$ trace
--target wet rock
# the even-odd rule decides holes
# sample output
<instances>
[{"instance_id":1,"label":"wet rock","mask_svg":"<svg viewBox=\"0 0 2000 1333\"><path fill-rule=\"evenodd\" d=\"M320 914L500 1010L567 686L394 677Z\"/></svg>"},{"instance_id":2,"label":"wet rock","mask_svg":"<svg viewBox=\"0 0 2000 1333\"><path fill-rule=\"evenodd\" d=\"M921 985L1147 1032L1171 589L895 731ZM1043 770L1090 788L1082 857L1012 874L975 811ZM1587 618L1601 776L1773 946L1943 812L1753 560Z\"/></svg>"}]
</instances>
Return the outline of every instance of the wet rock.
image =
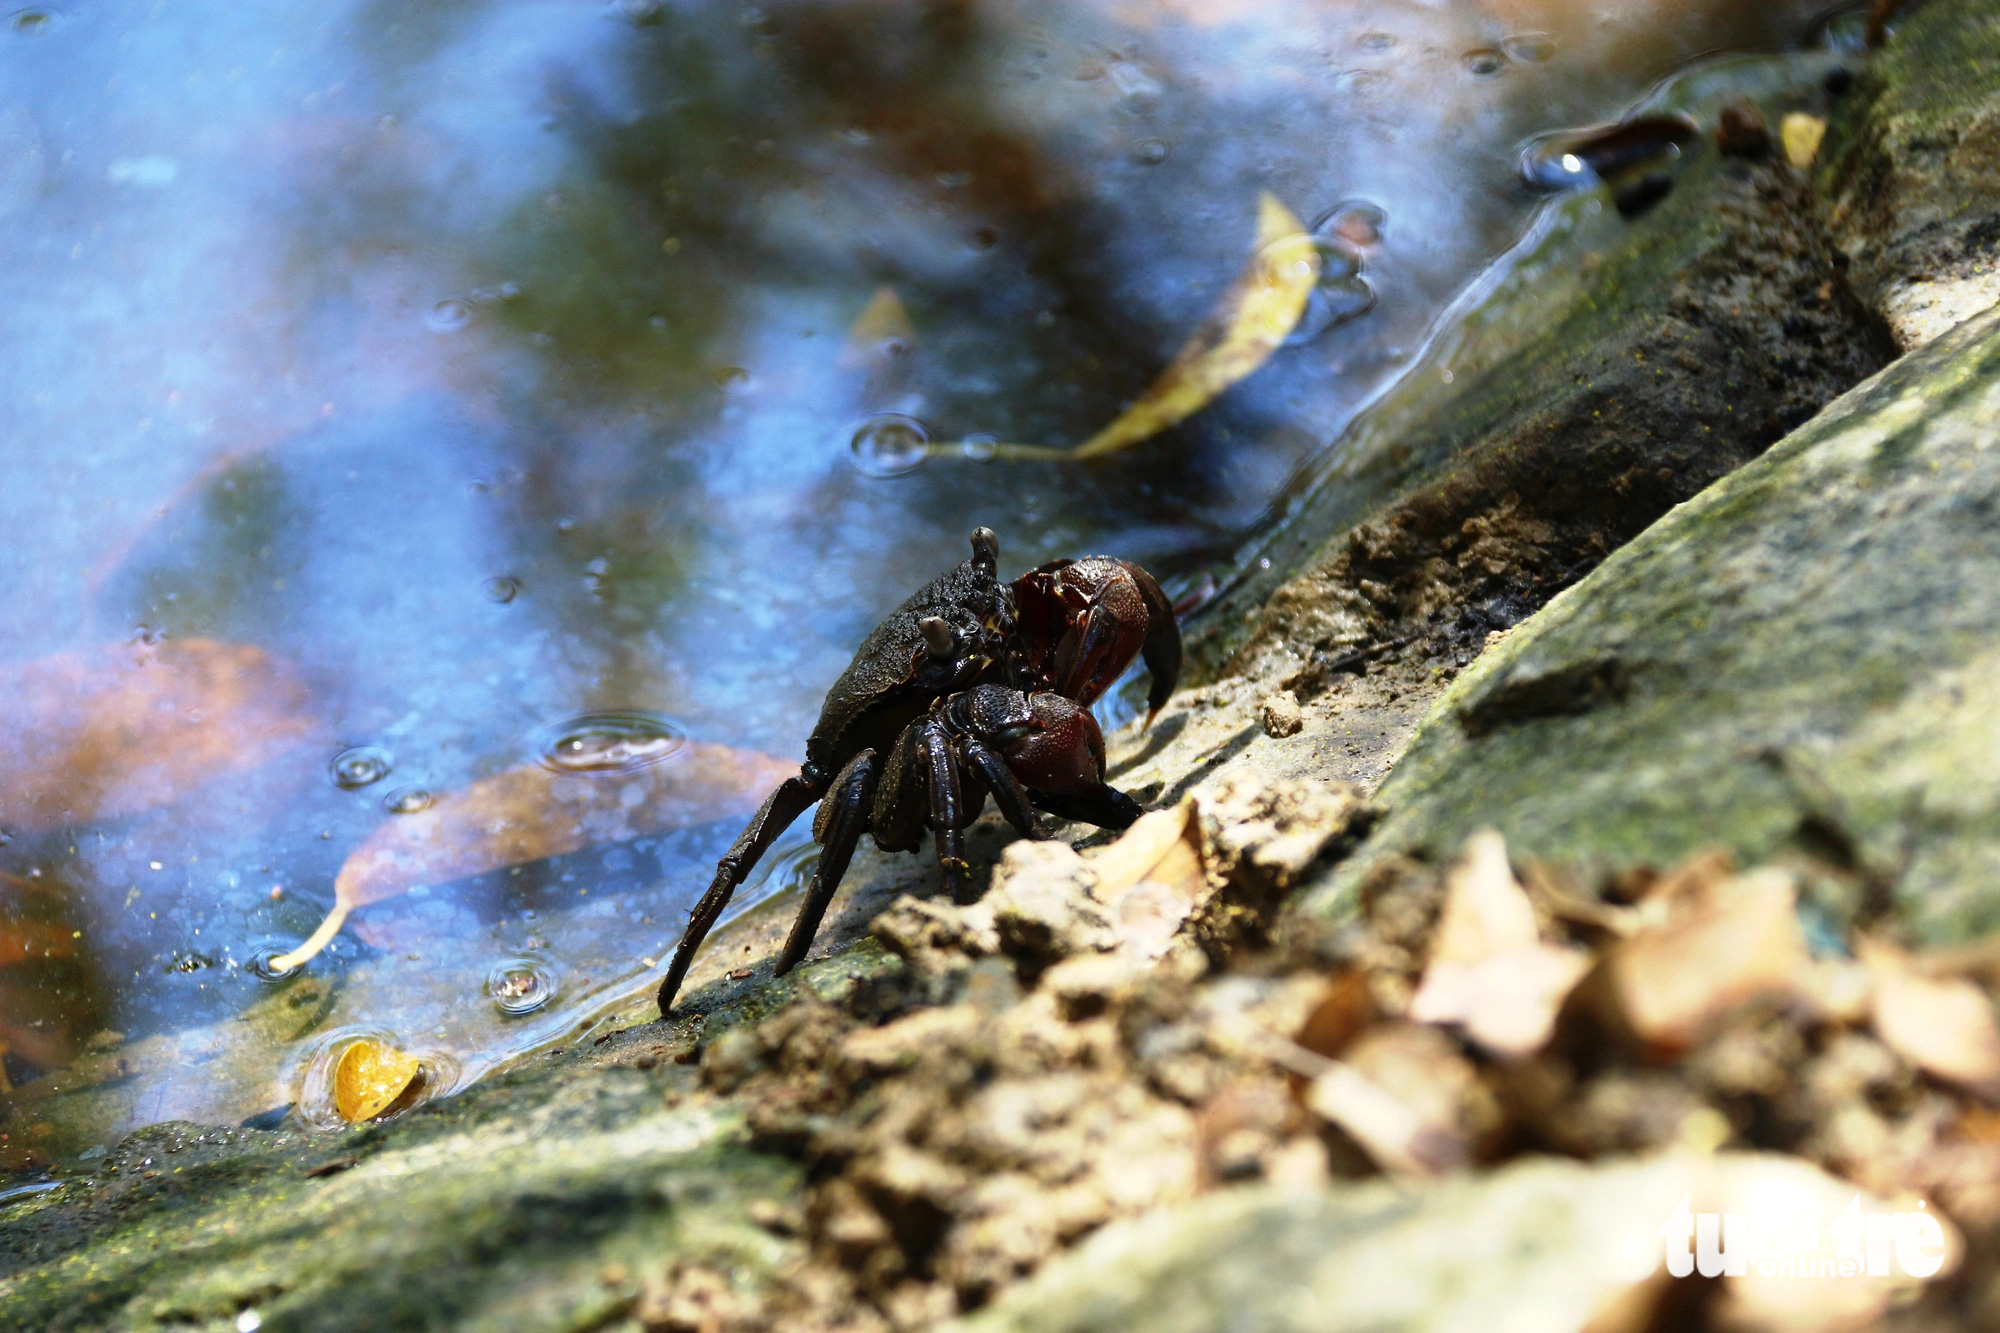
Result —
<instances>
[{"instance_id":1,"label":"wet rock","mask_svg":"<svg viewBox=\"0 0 2000 1333\"><path fill-rule=\"evenodd\" d=\"M1448 852L1481 823L1497 824L1518 855L1593 865L1671 864L1705 843L1733 848L1742 864L1791 855L1828 868L1814 906L1846 922L1895 906L1920 938L1952 941L2000 924L2000 768L1989 740L2000 726L2000 534L2000 455L1990 446L2000 402L2000 313L1976 318L1854 390L1775 450L1686 503L1489 652L1451 688L1380 796L1392 811L1359 855L1311 896L1320 912L1352 899L1375 864L1412 851ZM1616 689L1594 687L1607 660L1627 664Z\"/></svg>"},{"instance_id":2,"label":"wet rock","mask_svg":"<svg viewBox=\"0 0 2000 1333\"><path fill-rule=\"evenodd\" d=\"M1107 1229L960 1328L967 1333L1078 1333L1145 1328L1151 1333L1201 1333L1220 1328L1329 1333L1350 1330L1444 1331L1504 1326L1540 1329L1691 1327L1695 1311L1665 1303L1670 1293L1710 1300L1729 1328L1825 1330L1862 1326L1921 1285L1918 1279L1759 1279L1754 1273L1692 1290L1649 1278L1662 1264L1661 1230L1685 1200L1695 1213L1740 1208L1757 1199L1787 1198L1833 1218L1855 1193L1852 1186L1796 1161L1750 1153L1713 1157L1662 1156L1594 1164L1540 1158L1422 1188L1348 1184L1324 1190L1236 1189ZM1948 1267L1962 1248L1954 1233L1941 1230L1938 1248Z\"/></svg>"},{"instance_id":3,"label":"wet rock","mask_svg":"<svg viewBox=\"0 0 2000 1333\"><path fill-rule=\"evenodd\" d=\"M1915 347L2000 300L2000 89L1991 73L2000 59L2000 18L1979 0L1932 0L1899 19L1893 38L1865 65L1852 90L1837 103L1812 174L1822 197L1827 229L1848 263L1849 281L1883 315L1901 347Z\"/></svg>"}]
</instances>

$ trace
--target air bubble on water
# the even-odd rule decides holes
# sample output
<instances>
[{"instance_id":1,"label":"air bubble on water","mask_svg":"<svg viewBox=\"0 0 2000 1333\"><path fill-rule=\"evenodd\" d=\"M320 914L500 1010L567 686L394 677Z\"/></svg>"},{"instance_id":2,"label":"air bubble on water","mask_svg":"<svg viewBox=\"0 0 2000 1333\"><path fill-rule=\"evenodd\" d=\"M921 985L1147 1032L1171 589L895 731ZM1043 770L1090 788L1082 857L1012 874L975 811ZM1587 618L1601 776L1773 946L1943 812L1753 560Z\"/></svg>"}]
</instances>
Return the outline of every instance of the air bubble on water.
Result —
<instances>
[{"instance_id":1,"label":"air bubble on water","mask_svg":"<svg viewBox=\"0 0 2000 1333\"><path fill-rule=\"evenodd\" d=\"M1525 64L1543 63L1552 57L1557 47L1556 41L1550 34L1542 32L1526 32L1507 37L1500 44L1501 51L1508 59Z\"/></svg>"},{"instance_id":2,"label":"air bubble on water","mask_svg":"<svg viewBox=\"0 0 2000 1333\"><path fill-rule=\"evenodd\" d=\"M964 437L960 442L959 448L962 456L969 460L977 462L990 462L998 455L998 442L995 436L987 433L976 433Z\"/></svg>"},{"instance_id":3,"label":"air bubble on water","mask_svg":"<svg viewBox=\"0 0 2000 1333\"><path fill-rule=\"evenodd\" d=\"M1332 329L1365 315L1375 304L1377 294L1365 278L1351 272L1322 278L1309 293L1305 308L1286 341L1286 345L1298 345L1312 340Z\"/></svg>"},{"instance_id":4,"label":"air bubble on water","mask_svg":"<svg viewBox=\"0 0 2000 1333\"><path fill-rule=\"evenodd\" d=\"M1488 76L1499 73L1506 66L1507 58L1500 50L1488 48L1467 52L1463 59L1466 67L1473 75Z\"/></svg>"},{"instance_id":5,"label":"air bubble on water","mask_svg":"<svg viewBox=\"0 0 2000 1333\"><path fill-rule=\"evenodd\" d=\"M383 806L386 813L404 815L415 814L431 807L435 802L435 797L429 790L419 787L406 787L392 791L384 798Z\"/></svg>"},{"instance_id":6,"label":"air bubble on water","mask_svg":"<svg viewBox=\"0 0 2000 1333\"><path fill-rule=\"evenodd\" d=\"M252 942L250 954L241 966L244 972L260 982L275 983L291 979L299 973L297 968L278 970L272 968L270 961L291 950L296 943L269 942Z\"/></svg>"},{"instance_id":7,"label":"air bubble on water","mask_svg":"<svg viewBox=\"0 0 2000 1333\"><path fill-rule=\"evenodd\" d=\"M685 732L679 725L662 715L642 712L608 712L581 716L545 730L537 746L539 760L544 767L559 773L633 772L663 761L681 749L685 742Z\"/></svg>"},{"instance_id":8,"label":"air bubble on water","mask_svg":"<svg viewBox=\"0 0 2000 1333\"><path fill-rule=\"evenodd\" d=\"M1379 70L1352 69L1339 72L1333 80L1336 91L1357 96L1370 93L1388 81L1388 76Z\"/></svg>"},{"instance_id":9,"label":"air bubble on water","mask_svg":"<svg viewBox=\"0 0 2000 1333\"><path fill-rule=\"evenodd\" d=\"M430 311L427 320L432 329L442 332L454 331L463 327L472 319L473 309L468 301L452 298L437 303Z\"/></svg>"},{"instance_id":10,"label":"air bubble on water","mask_svg":"<svg viewBox=\"0 0 2000 1333\"><path fill-rule=\"evenodd\" d=\"M347 749L334 757L329 766L329 773L335 784L343 789L354 790L365 787L386 777L393 767L393 758L387 750L374 746L359 746Z\"/></svg>"},{"instance_id":11,"label":"air bubble on water","mask_svg":"<svg viewBox=\"0 0 2000 1333\"><path fill-rule=\"evenodd\" d=\"M56 16L55 11L41 8L31 8L18 11L10 17L9 24L13 31L25 36L38 36L46 33L53 24Z\"/></svg>"},{"instance_id":12,"label":"air bubble on water","mask_svg":"<svg viewBox=\"0 0 2000 1333\"><path fill-rule=\"evenodd\" d=\"M1356 46L1365 51L1378 54L1392 49L1397 43L1397 39L1391 34L1380 31L1371 31L1359 35Z\"/></svg>"},{"instance_id":13,"label":"air bubble on water","mask_svg":"<svg viewBox=\"0 0 2000 1333\"><path fill-rule=\"evenodd\" d=\"M520 955L501 960L490 969L485 980L485 989L497 1009L511 1017L531 1013L547 1005L553 998L557 989L555 973L546 961L532 956Z\"/></svg>"},{"instance_id":14,"label":"air bubble on water","mask_svg":"<svg viewBox=\"0 0 2000 1333\"><path fill-rule=\"evenodd\" d=\"M1134 147L1131 153L1132 161L1141 166L1153 166L1165 161L1170 153L1170 146L1164 141L1157 139L1150 139L1141 142Z\"/></svg>"},{"instance_id":15,"label":"air bubble on water","mask_svg":"<svg viewBox=\"0 0 2000 1333\"><path fill-rule=\"evenodd\" d=\"M911 417L895 413L881 413L865 419L853 431L849 441L850 458L856 468L867 476L886 478L905 474L920 466L928 456L931 436L922 423Z\"/></svg>"},{"instance_id":16,"label":"air bubble on water","mask_svg":"<svg viewBox=\"0 0 2000 1333\"><path fill-rule=\"evenodd\" d=\"M523 586L522 581L512 576L497 576L484 581L483 592L488 600L497 604L506 604L512 602L519 594Z\"/></svg>"},{"instance_id":17,"label":"air bubble on water","mask_svg":"<svg viewBox=\"0 0 2000 1333\"><path fill-rule=\"evenodd\" d=\"M1363 251L1380 243L1387 227L1388 215L1382 207L1367 199L1348 199L1335 205L1320 215L1310 228L1313 234Z\"/></svg>"}]
</instances>

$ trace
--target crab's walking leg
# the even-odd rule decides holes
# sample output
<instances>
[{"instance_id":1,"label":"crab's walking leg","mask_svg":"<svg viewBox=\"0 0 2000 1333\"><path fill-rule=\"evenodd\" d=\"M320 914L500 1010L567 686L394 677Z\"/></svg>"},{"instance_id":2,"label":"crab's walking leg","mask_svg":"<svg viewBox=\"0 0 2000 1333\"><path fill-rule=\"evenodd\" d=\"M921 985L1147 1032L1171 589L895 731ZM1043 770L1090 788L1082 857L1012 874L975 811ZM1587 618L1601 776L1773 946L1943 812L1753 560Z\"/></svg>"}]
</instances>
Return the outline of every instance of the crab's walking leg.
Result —
<instances>
[{"instance_id":1,"label":"crab's walking leg","mask_svg":"<svg viewBox=\"0 0 2000 1333\"><path fill-rule=\"evenodd\" d=\"M975 738L967 738L961 742L962 753L985 780L1001 813L1018 832L1032 840L1045 840L1052 835L1041 824L1025 789L1001 756L987 744Z\"/></svg>"},{"instance_id":2,"label":"crab's walking leg","mask_svg":"<svg viewBox=\"0 0 2000 1333\"><path fill-rule=\"evenodd\" d=\"M781 784L771 795L719 863L712 884L690 912L688 924L657 994L662 1017L670 1015L672 1002L686 976L698 948L740 884L780 834L824 792L824 779L814 780L809 769Z\"/></svg>"},{"instance_id":3,"label":"crab's walking leg","mask_svg":"<svg viewBox=\"0 0 2000 1333\"><path fill-rule=\"evenodd\" d=\"M963 855L964 797L957 761L949 735L934 720L922 724L918 747L928 784L930 818L944 880L954 902L966 902L968 864Z\"/></svg>"},{"instance_id":4,"label":"crab's walking leg","mask_svg":"<svg viewBox=\"0 0 2000 1333\"><path fill-rule=\"evenodd\" d=\"M784 975L797 965L808 952L831 899L845 873L861 834L867 829L880 767L875 750L863 749L837 776L824 806L823 827L818 829L823 847L817 870L776 965L775 975Z\"/></svg>"},{"instance_id":5,"label":"crab's walking leg","mask_svg":"<svg viewBox=\"0 0 2000 1333\"><path fill-rule=\"evenodd\" d=\"M1131 826L1144 812L1144 808L1129 796L1108 785L1103 785L1092 791L1072 792L1030 791L1030 797L1034 805L1062 819L1086 823L1112 830L1122 830Z\"/></svg>"}]
</instances>

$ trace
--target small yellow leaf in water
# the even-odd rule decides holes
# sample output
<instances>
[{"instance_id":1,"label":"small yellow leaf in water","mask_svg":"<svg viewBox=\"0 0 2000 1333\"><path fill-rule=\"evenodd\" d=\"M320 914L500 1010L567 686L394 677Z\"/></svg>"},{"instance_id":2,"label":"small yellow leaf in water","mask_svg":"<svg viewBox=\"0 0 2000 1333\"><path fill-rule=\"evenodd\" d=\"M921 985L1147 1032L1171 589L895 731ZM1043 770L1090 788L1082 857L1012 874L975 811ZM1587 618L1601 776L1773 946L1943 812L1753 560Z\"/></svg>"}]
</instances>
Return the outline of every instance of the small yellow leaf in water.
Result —
<instances>
[{"instance_id":1,"label":"small yellow leaf in water","mask_svg":"<svg viewBox=\"0 0 2000 1333\"><path fill-rule=\"evenodd\" d=\"M1826 130L1826 120L1801 112L1791 112L1784 117L1781 129L1781 138L1786 155L1793 166L1803 169L1810 166L1816 157Z\"/></svg>"},{"instance_id":2,"label":"small yellow leaf in water","mask_svg":"<svg viewBox=\"0 0 2000 1333\"><path fill-rule=\"evenodd\" d=\"M1156 381L1107 426L1075 449L1025 445L999 445L994 456L1019 459L1078 460L1108 455L1141 442L1187 418L1263 364L1291 332L1303 312L1322 268L1318 248L1295 215L1268 191L1260 196L1258 232L1253 257L1224 297L1211 320L1191 337Z\"/></svg>"},{"instance_id":3,"label":"small yellow leaf in water","mask_svg":"<svg viewBox=\"0 0 2000 1333\"><path fill-rule=\"evenodd\" d=\"M914 329L903 304L893 286L880 286L849 328L848 347L852 352L871 354L883 349L884 344L894 340L907 347L914 339Z\"/></svg>"},{"instance_id":4,"label":"small yellow leaf in water","mask_svg":"<svg viewBox=\"0 0 2000 1333\"><path fill-rule=\"evenodd\" d=\"M416 1057L401 1050L364 1038L351 1044L342 1052L335 1070L334 1089L336 1110L349 1123L358 1123L377 1117L401 1096L418 1074L421 1064Z\"/></svg>"}]
</instances>

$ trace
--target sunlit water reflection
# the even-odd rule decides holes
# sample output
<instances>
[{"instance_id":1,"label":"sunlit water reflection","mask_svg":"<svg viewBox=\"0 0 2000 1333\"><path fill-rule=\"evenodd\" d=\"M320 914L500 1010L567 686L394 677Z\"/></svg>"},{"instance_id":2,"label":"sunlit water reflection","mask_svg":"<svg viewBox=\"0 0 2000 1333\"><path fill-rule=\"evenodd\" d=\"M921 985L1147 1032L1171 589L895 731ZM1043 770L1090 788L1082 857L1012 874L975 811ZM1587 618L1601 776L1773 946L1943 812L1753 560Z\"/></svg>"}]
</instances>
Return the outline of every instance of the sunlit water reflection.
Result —
<instances>
[{"instance_id":1,"label":"sunlit water reflection","mask_svg":"<svg viewBox=\"0 0 2000 1333\"><path fill-rule=\"evenodd\" d=\"M1011 567L1095 549L1140 560L1188 591L1411 354L1455 291L1522 232L1538 203L1520 172L1532 136L1612 117L1658 77L1700 53L1799 43L1818 5L1700 0L1283 5L1244 0L932 4L456 3L21 9L0 41L0 673L0 1040L24 1124L76 1145L164 1116L230 1121L304 1095L335 1035L369 1031L423 1053L445 1086L568 1033L650 980L717 856L809 729L821 695L870 623L991 525ZM1262 190L1314 225L1323 271L1300 325L1270 363L1207 410L1129 454L1087 467L993 462L998 442L1076 444L1148 384L1244 265ZM333 907L337 881L356 909L326 951L281 979L260 975ZM810 868L801 828L745 900Z\"/></svg>"}]
</instances>

